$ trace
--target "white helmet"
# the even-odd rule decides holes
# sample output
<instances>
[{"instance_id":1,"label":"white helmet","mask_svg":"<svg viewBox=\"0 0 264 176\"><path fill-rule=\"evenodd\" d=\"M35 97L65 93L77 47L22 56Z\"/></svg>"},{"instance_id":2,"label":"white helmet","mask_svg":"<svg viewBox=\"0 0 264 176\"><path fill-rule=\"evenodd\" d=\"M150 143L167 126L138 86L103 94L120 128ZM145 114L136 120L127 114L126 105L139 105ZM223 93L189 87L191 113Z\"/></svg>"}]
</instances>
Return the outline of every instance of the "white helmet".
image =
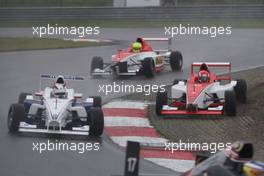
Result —
<instances>
[{"instance_id":1,"label":"white helmet","mask_svg":"<svg viewBox=\"0 0 264 176\"><path fill-rule=\"evenodd\" d=\"M61 90L59 89L64 89L65 85L66 85L65 82L64 77L60 75L59 75L56 80L55 84L55 88Z\"/></svg>"}]
</instances>

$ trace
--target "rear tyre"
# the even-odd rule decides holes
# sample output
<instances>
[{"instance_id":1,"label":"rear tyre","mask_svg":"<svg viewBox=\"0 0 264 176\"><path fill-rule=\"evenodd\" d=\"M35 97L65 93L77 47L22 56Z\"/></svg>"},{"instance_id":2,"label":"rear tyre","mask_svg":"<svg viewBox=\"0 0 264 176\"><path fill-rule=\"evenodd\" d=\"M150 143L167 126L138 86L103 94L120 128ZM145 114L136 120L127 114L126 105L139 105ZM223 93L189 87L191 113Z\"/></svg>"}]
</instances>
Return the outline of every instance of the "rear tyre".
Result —
<instances>
[{"instance_id":1,"label":"rear tyre","mask_svg":"<svg viewBox=\"0 0 264 176\"><path fill-rule=\"evenodd\" d=\"M225 95L224 93L225 98L225 102L224 106L225 112L227 116L235 116L236 114L236 97L234 91L225 91Z\"/></svg>"},{"instance_id":2,"label":"rear tyre","mask_svg":"<svg viewBox=\"0 0 264 176\"><path fill-rule=\"evenodd\" d=\"M168 102L167 93L166 91L164 92L158 92L156 98L156 113L157 115L161 115L161 113L163 105L166 105Z\"/></svg>"},{"instance_id":3,"label":"rear tyre","mask_svg":"<svg viewBox=\"0 0 264 176\"><path fill-rule=\"evenodd\" d=\"M93 98L93 107L96 107L101 108L102 105L102 101L100 96L92 96L89 98Z\"/></svg>"},{"instance_id":4,"label":"rear tyre","mask_svg":"<svg viewBox=\"0 0 264 176\"><path fill-rule=\"evenodd\" d=\"M18 132L20 122L22 121L25 116L25 110L23 105L21 104L12 104L9 109L8 116L8 128L10 132Z\"/></svg>"},{"instance_id":5,"label":"rear tyre","mask_svg":"<svg viewBox=\"0 0 264 176\"><path fill-rule=\"evenodd\" d=\"M172 71L176 71L181 70L183 64L183 60L181 52L177 51L172 51L169 57L169 61Z\"/></svg>"},{"instance_id":6,"label":"rear tyre","mask_svg":"<svg viewBox=\"0 0 264 176\"><path fill-rule=\"evenodd\" d=\"M142 64L143 68L143 73L147 78L151 78L154 77L155 72L154 69L155 66L154 65L153 59L149 57L144 59Z\"/></svg>"},{"instance_id":7,"label":"rear tyre","mask_svg":"<svg viewBox=\"0 0 264 176\"><path fill-rule=\"evenodd\" d=\"M104 65L102 57L101 57L96 56L92 58L91 64L90 73L94 72L95 69L103 69L103 63Z\"/></svg>"},{"instance_id":8,"label":"rear tyre","mask_svg":"<svg viewBox=\"0 0 264 176\"><path fill-rule=\"evenodd\" d=\"M94 137L98 137L102 135L104 128L104 117L102 109L97 107L94 107L90 109L90 115L89 119L87 116L87 120L89 121L89 126L90 130L89 131L89 135Z\"/></svg>"},{"instance_id":9,"label":"rear tyre","mask_svg":"<svg viewBox=\"0 0 264 176\"><path fill-rule=\"evenodd\" d=\"M236 98L239 102L244 103L246 103L247 97L247 84L245 80L243 79L239 79L235 81L237 81L236 87L235 85L234 89L236 96Z\"/></svg>"},{"instance_id":10,"label":"rear tyre","mask_svg":"<svg viewBox=\"0 0 264 176\"><path fill-rule=\"evenodd\" d=\"M24 92L20 93L18 100L18 104L23 104L24 103L24 99L25 100L27 95L33 95L31 93L27 93Z\"/></svg>"}]
</instances>

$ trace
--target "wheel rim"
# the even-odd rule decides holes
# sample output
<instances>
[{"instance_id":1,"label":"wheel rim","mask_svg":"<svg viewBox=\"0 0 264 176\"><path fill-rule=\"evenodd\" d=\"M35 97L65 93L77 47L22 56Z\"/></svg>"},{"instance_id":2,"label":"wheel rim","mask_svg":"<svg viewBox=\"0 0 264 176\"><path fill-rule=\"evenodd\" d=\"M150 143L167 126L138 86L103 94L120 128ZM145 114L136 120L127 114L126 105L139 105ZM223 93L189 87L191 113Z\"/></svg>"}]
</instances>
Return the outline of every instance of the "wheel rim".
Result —
<instances>
[{"instance_id":1,"label":"wheel rim","mask_svg":"<svg viewBox=\"0 0 264 176\"><path fill-rule=\"evenodd\" d=\"M94 129L93 131L94 127L94 121L92 117L90 119L89 132L90 134L92 130L92 135L94 133ZM92 113L91 112L91 114L92 114Z\"/></svg>"},{"instance_id":2,"label":"wheel rim","mask_svg":"<svg viewBox=\"0 0 264 176\"><path fill-rule=\"evenodd\" d=\"M12 124L13 120L13 108L11 108L9 113L8 116L8 127L10 128Z\"/></svg>"},{"instance_id":3,"label":"wheel rim","mask_svg":"<svg viewBox=\"0 0 264 176\"><path fill-rule=\"evenodd\" d=\"M151 70L153 75L155 71L155 67L152 61L151 63Z\"/></svg>"},{"instance_id":4,"label":"wheel rim","mask_svg":"<svg viewBox=\"0 0 264 176\"><path fill-rule=\"evenodd\" d=\"M182 67L182 63L183 65L182 59L180 59L179 63L180 69Z\"/></svg>"}]
</instances>

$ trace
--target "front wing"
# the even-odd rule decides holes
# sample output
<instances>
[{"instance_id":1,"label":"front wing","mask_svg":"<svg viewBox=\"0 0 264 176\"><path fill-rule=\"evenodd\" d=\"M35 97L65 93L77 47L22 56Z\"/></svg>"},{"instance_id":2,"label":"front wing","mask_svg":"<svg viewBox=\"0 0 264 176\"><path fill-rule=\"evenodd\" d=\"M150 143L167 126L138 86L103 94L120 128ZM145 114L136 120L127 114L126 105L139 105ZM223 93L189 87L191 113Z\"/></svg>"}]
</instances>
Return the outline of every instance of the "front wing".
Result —
<instances>
[{"instance_id":1,"label":"front wing","mask_svg":"<svg viewBox=\"0 0 264 176\"><path fill-rule=\"evenodd\" d=\"M223 108L223 106L214 107L210 107L206 109L199 109L196 111L189 111L185 109L183 109L183 110L176 107L171 107L167 105L164 105L162 108L161 114L164 115L222 115L224 113Z\"/></svg>"},{"instance_id":2,"label":"front wing","mask_svg":"<svg viewBox=\"0 0 264 176\"><path fill-rule=\"evenodd\" d=\"M102 69L96 68L98 69L93 70L91 73L91 75L96 76L104 76L116 74L116 75L125 76L132 76L137 75L140 70L140 68L138 65L137 68L129 69L127 65L126 68L127 68L126 70L128 71L123 72L119 70L119 66L118 63L112 63L110 64L105 64L104 68ZM115 68L115 72L113 68L113 66Z\"/></svg>"},{"instance_id":3,"label":"front wing","mask_svg":"<svg viewBox=\"0 0 264 176\"><path fill-rule=\"evenodd\" d=\"M32 125L25 122L20 122L19 131L20 132L38 133L55 134L59 134L76 135L85 135L85 136L89 135L89 127L88 125L80 127L73 127L72 130L61 130L45 129L39 128L35 125Z\"/></svg>"}]
</instances>

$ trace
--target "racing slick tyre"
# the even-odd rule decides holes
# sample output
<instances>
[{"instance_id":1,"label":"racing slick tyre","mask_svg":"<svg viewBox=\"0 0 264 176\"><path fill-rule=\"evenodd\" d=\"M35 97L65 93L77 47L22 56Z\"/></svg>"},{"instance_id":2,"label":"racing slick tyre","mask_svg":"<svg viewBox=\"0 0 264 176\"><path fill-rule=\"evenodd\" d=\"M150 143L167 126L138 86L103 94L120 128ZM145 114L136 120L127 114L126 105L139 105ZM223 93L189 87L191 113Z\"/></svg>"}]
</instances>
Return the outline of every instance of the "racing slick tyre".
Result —
<instances>
[{"instance_id":1,"label":"racing slick tyre","mask_svg":"<svg viewBox=\"0 0 264 176\"><path fill-rule=\"evenodd\" d=\"M236 98L239 102L244 103L246 103L247 97L247 84L245 80L243 79L239 79L235 81L237 81L236 87L235 85L234 89L236 96Z\"/></svg>"},{"instance_id":2,"label":"racing slick tyre","mask_svg":"<svg viewBox=\"0 0 264 176\"><path fill-rule=\"evenodd\" d=\"M92 96L89 98L93 98L93 107L96 107L101 108L102 106L102 101L100 96Z\"/></svg>"},{"instance_id":3,"label":"racing slick tyre","mask_svg":"<svg viewBox=\"0 0 264 176\"><path fill-rule=\"evenodd\" d=\"M142 63L143 69L143 73L147 78L151 78L154 77L155 72L154 69L155 69L154 67L154 63L152 58L150 57L146 58L145 58Z\"/></svg>"},{"instance_id":4,"label":"racing slick tyre","mask_svg":"<svg viewBox=\"0 0 264 176\"><path fill-rule=\"evenodd\" d=\"M158 92L156 96L156 113L157 115L161 115L161 113L163 105L166 105L168 102L167 93L166 91L164 92Z\"/></svg>"},{"instance_id":5,"label":"racing slick tyre","mask_svg":"<svg viewBox=\"0 0 264 176\"><path fill-rule=\"evenodd\" d=\"M104 65L102 57L101 57L96 56L92 58L91 64L90 73L94 72L95 69L103 69L103 63Z\"/></svg>"},{"instance_id":6,"label":"racing slick tyre","mask_svg":"<svg viewBox=\"0 0 264 176\"><path fill-rule=\"evenodd\" d=\"M27 93L24 92L20 93L18 100L18 104L23 104L24 103L24 99L25 100L27 95L33 95L31 93Z\"/></svg>"},{"instance_id":7,"label":"racing slick tyre","mask_svg":"<svg viewBox=\"0 0 264 176\"><path fill-rule=\"evenodd\" d=\"M10 132L17 132L19 128L20 121L25 117L25 110L23 105L21 104L12 104L9 109L8 116L8 128Z\"/></svg>"},{"instance_id":8,"label":"racing slick tyre","mask_svg":"<svg viewBox=\"0 0 264 176\"><path fill-rule=\"evenodd\" d=\"M97 107L94 107L90 109L90 117L88 117L89 125L90 130L89 131L89 135L93 137L98 137L102 135L104 128L104 117L102 109Z\"/></svg>"},{"instance_id":9,"label":"racing slick tyre","mask_svg":"<svg viewBox=\"0 0 264 176\"><path fill-rule=\"evenodd\" d=\"M235 116L236 114L236 99L235 92L233 91L225 91L224 95L225 97L225 102L224 106L225 112L227 116Z\"/></svg>"},{"instance_id":10,"label":"racing slick tyre","mask_svg":"<svg viewBox=\"0 0 264 176\"><path fill-rule=\"evenodd\" d=\"M181 69L183 64L183 60L181 52L177 51L172 51L169 57L169 61L171 68L173 71L177 71Z\"/></svg>"}]
</instances>

